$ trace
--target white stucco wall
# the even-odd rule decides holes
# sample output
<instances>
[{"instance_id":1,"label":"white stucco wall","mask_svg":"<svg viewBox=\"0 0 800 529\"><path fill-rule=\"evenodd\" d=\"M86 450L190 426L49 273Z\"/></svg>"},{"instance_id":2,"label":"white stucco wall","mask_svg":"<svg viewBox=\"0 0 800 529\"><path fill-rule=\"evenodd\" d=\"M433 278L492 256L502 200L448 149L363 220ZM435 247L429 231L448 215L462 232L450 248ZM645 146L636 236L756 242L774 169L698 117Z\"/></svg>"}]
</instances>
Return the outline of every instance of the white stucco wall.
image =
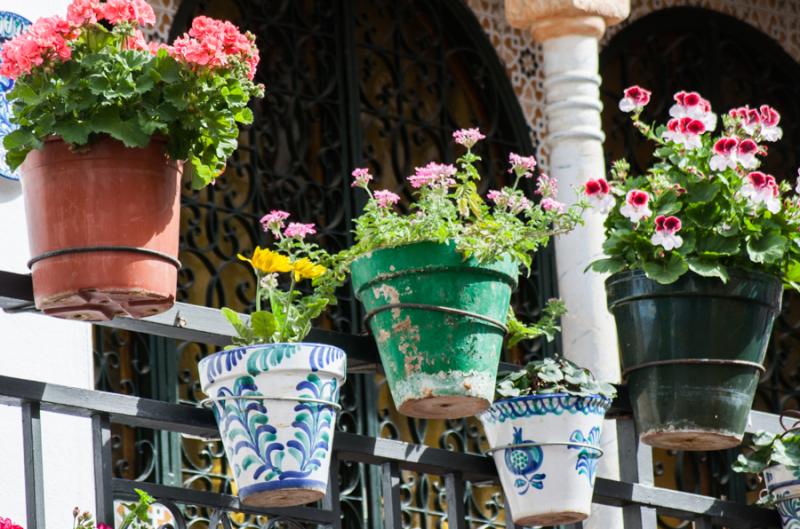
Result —
<instances>
[{"instance_id":1,"label":"white stucco wall","mask_svg":"<svg viewBox=\"0 0 800 529\"><path fill-rule=\"evenodd\" d=\"M0 374L85 388L93 387L93 369L90 325L53 319L31 314L10 315L0 312ZM73 506L79 505L84 509L93 510L94 497L92 471L91 434L89 420L46 413L42 416L46 519L45 526L54 528L71 527ZM0 405L0 517L7 517L26 528L22 446L19 408ZM25 264L29 258L24 211L19 183L0 178L0 269L27 273ZM68 0L0 0L0 10L15 12L32 21L41 16L64 13Z\"/></svg>"}]
</instances>

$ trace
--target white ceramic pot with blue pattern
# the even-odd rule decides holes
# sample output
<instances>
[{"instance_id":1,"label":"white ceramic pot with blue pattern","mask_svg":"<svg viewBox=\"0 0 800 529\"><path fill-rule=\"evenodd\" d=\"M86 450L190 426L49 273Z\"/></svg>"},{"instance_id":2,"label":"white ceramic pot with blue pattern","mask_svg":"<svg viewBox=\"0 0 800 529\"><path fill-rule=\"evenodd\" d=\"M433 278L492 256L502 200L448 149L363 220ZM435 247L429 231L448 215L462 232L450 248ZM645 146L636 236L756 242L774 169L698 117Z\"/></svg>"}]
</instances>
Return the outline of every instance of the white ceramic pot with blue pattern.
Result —
<instances>
[{"instance_id":1,"label":"white ceramic pot with blue pattern","mask_svg":"<svg viewBox=\"0 0 800 529\"><path fill-rule=\"evenodd\" d=\"M495 461L513 522L518 525L544 526L575 523L587 518L590 513L596 469L601 455L600 436L605 414L612 401L602 396L581 397L565 394L523 396L498 400L485 412L479 416Z\"/></svg>"},{"instance_id":2,"label":"white ceramic pot with blue pattern","mask_svg":"<svg viewBox=\"0 0 800 529\"><path fill-rule=\"evenodd\" d=\"M763 474L764 476L768 491L774 496L776 508L781 518L783 529L800 529L800 472L796 473L782 465L775 465L764 470Z\"/></svg>"},{"instance_id":3,"label":"white ceramic pot with blue pattern","mask_svg":"<svg viewBox=\"0 0 800 529\"><path fill-rule=\"evenodd\" d=\"M224 447L243 503L251 506L270 507L298 505L320 500L327 489L340 386L345 382L346 356L341 349L327 345L307 343L281 343L250 346L220 352L202 359L199 364L200 382L217 419Z\"/></svg>"}]
</instances>

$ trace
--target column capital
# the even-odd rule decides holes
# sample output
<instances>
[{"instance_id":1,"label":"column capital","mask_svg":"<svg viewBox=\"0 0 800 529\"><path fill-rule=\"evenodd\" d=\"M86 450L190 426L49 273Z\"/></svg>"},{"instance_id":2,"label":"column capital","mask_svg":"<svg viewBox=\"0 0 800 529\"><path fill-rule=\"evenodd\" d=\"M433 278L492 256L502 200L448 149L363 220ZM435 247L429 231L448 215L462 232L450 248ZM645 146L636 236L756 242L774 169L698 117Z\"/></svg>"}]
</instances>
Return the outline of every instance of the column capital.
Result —
<instances>
[{"instance_id":1,"label":"column capital","mask_svg":"<svg viewBox=\"0 0 800 529\"><path fill-rule=\"evenodd\" d=\"M613 25L628 17L630 10L630 0L505 0L506 18L511 26L530 31L535 39L540 42L558 37L574 35L592 36L599 39L604 34L606 27Z\"/></svg>"}]
</instances>

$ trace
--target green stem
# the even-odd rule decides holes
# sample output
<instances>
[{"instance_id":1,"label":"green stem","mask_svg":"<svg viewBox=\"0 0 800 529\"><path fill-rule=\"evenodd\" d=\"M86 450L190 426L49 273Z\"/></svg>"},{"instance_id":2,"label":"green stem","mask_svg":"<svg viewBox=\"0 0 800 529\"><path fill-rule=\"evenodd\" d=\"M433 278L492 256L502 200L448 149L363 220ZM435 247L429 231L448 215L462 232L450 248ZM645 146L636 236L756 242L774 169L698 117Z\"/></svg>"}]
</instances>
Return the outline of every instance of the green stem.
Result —
<instances>
[{"instance_id":1,"label":"green stem","mask_svg":"<svg viewBox=\"0 0 800 529\"><path fill-rule=\"evenodd\" d=\"M261 281L262 277L258 270L255 271L257 284L256 285L257 292L256 295L256 312L261 311L261 298L262 290Z\"/></svg>"},{"instance_id":2,"label":"green stem","mask_svg":"<svg viewBox=\"0 0 800 529\"><path fill-rule=\"evenodd\" d=\"M287 299L287 305L285 308L283 327L281 333L281 341L287 341L286 332L286 328L287 328L291 310L293 303L292 297L294 288L296 284L294 273L290 271L291 277L291 281Z\"/></svg>"}]
</instances>

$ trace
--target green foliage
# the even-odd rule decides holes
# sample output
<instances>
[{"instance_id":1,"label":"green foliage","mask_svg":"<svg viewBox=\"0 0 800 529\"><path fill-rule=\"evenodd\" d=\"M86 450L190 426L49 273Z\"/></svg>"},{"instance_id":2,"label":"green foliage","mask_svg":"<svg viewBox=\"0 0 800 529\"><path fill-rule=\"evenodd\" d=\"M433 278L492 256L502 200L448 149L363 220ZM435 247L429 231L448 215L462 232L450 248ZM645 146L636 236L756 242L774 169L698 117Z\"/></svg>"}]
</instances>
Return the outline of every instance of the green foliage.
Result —
<instances>
[{"instance_id":1,"label":"green foliage","mask_svg":"<svg viewBox=\"0 0 800 529\"><path fill-rule=\"evenodd\" d=\"M775 203L770 211L765 202L749 199L742 186L748 185L750 172L756 170L761 160L746 168L740 162L734 167L712 168L713 146L720 137L735 138L739 141L752 140L758 143L767 140L761 129L745 130L737 119L725 115L719 137L708 131L700 136L701 142L699 148L690 148L662 136L666 128L647 125L639 119L639 113L634 113L633 125L655 144L655 161L643 175L630 175L630 166L624 160L613 164L609 184L616 202L605 222L604 257L592 263L589 268L600 273L613 273L623 270L643 270L650 279L665 284L672 283L689 271L707 277L715 277L726 283L732 269L756 270L782 277L786 285L794 285L800 277L797 273L800 260L800 199L793 194L786 196L790 186L785 182L779 185L779 210ZM682 226L678 234L684 241L679 247L669 250L651 241L656 229L655 222L658 215L679 217ZM650 197L649 205L652 215L634 223L621 212L627 193L632 190L646 191Z\"/></svg>"},{"instance_id":2,"label":"green foliage","mask_svg":"<svg viewBox=\"0 0 800 529\"><path fill-rule=\"evenodd\" d=\"M613 385L598 381L590 370L578 366L572 362L560 357L529 362L524 368L506 375L498 381L496 389L496 399L541 394L565 393L578 396L601 395L608 398L615 398L616 390Z\"/></svg>"},{"instance_id":3,"label":"green foliage","mask_svg":"<svg viewBox=\"0 0 800 529\"><path fill-rule=\"evenodd\" d=\"M751 444L747 453L740 454L731 467L737 473L759 473L774 465L783 465L796 476L800 476L800 433L796 430L790 430L786 433L781 435L763 431L758 432L752 436ZM771 505L774 499L768 495L758 503Z\"/></svg>"},{"instance_id":4,"label":"green foliage","mask_svg":"<svg viewBox=\"0 0 800 529\"><path fill-rule=\"evenodd\" d=\"M82 25L79 37L70 43L72 57L64 62L57 62L19 77L7 97L13 108L12 120L20 128L4 138L8 165L13 169L21 164L30 150L40 148L44 139L50 136L59 136L75 147L87 145L100 136L109 135L129 147L146 147L154 135L167 139L167 152L172 159L191 161L193 168L193 187L202 188L224 171L226 162L238 146L238 125L252 123L252 113L247 106L250 98L263 96L263 87L250 81L240 68L222 69L194 68L171 57L164 48L155 53L125 48L124 43L133 36L135 27L122 22L110 30L99 24Z\"/></svg>"},{"instance_id":5,"label":"green foliage","mask_svg":"<svg viewBox=\"0 0 800 529\"><path fill-rule=\"evenodd\" d=\"M127 512L126 512L119 529L151 529L151 520L148 514L149 507L155 502L154 498L144 491L139 489L133 489L137 495L137 501L122 504ZM81 512L79 508L75 507L73 511L73 529L113 529L113 526L103 523L97 522L91 513L87 512Z\"/></svg>"},{"instance_id":6,"label":"green foliage","mask_svg":"<svg viewBox=\"0 0 800 529\"><path fill-rule=\"evenodd\" d=\"M509 311L507 324L508 330L508 346L512 347L521 341L525 340L534 339L544 336L548 341L552 341L555 337L556 333L560 331L559 322L560 317L567 312L564 302L558 299L550 299L547 303L543 310L541 318L534 324L525 324L518 320L513 310L509 307Z\"/></svg>"}]
</instances>

